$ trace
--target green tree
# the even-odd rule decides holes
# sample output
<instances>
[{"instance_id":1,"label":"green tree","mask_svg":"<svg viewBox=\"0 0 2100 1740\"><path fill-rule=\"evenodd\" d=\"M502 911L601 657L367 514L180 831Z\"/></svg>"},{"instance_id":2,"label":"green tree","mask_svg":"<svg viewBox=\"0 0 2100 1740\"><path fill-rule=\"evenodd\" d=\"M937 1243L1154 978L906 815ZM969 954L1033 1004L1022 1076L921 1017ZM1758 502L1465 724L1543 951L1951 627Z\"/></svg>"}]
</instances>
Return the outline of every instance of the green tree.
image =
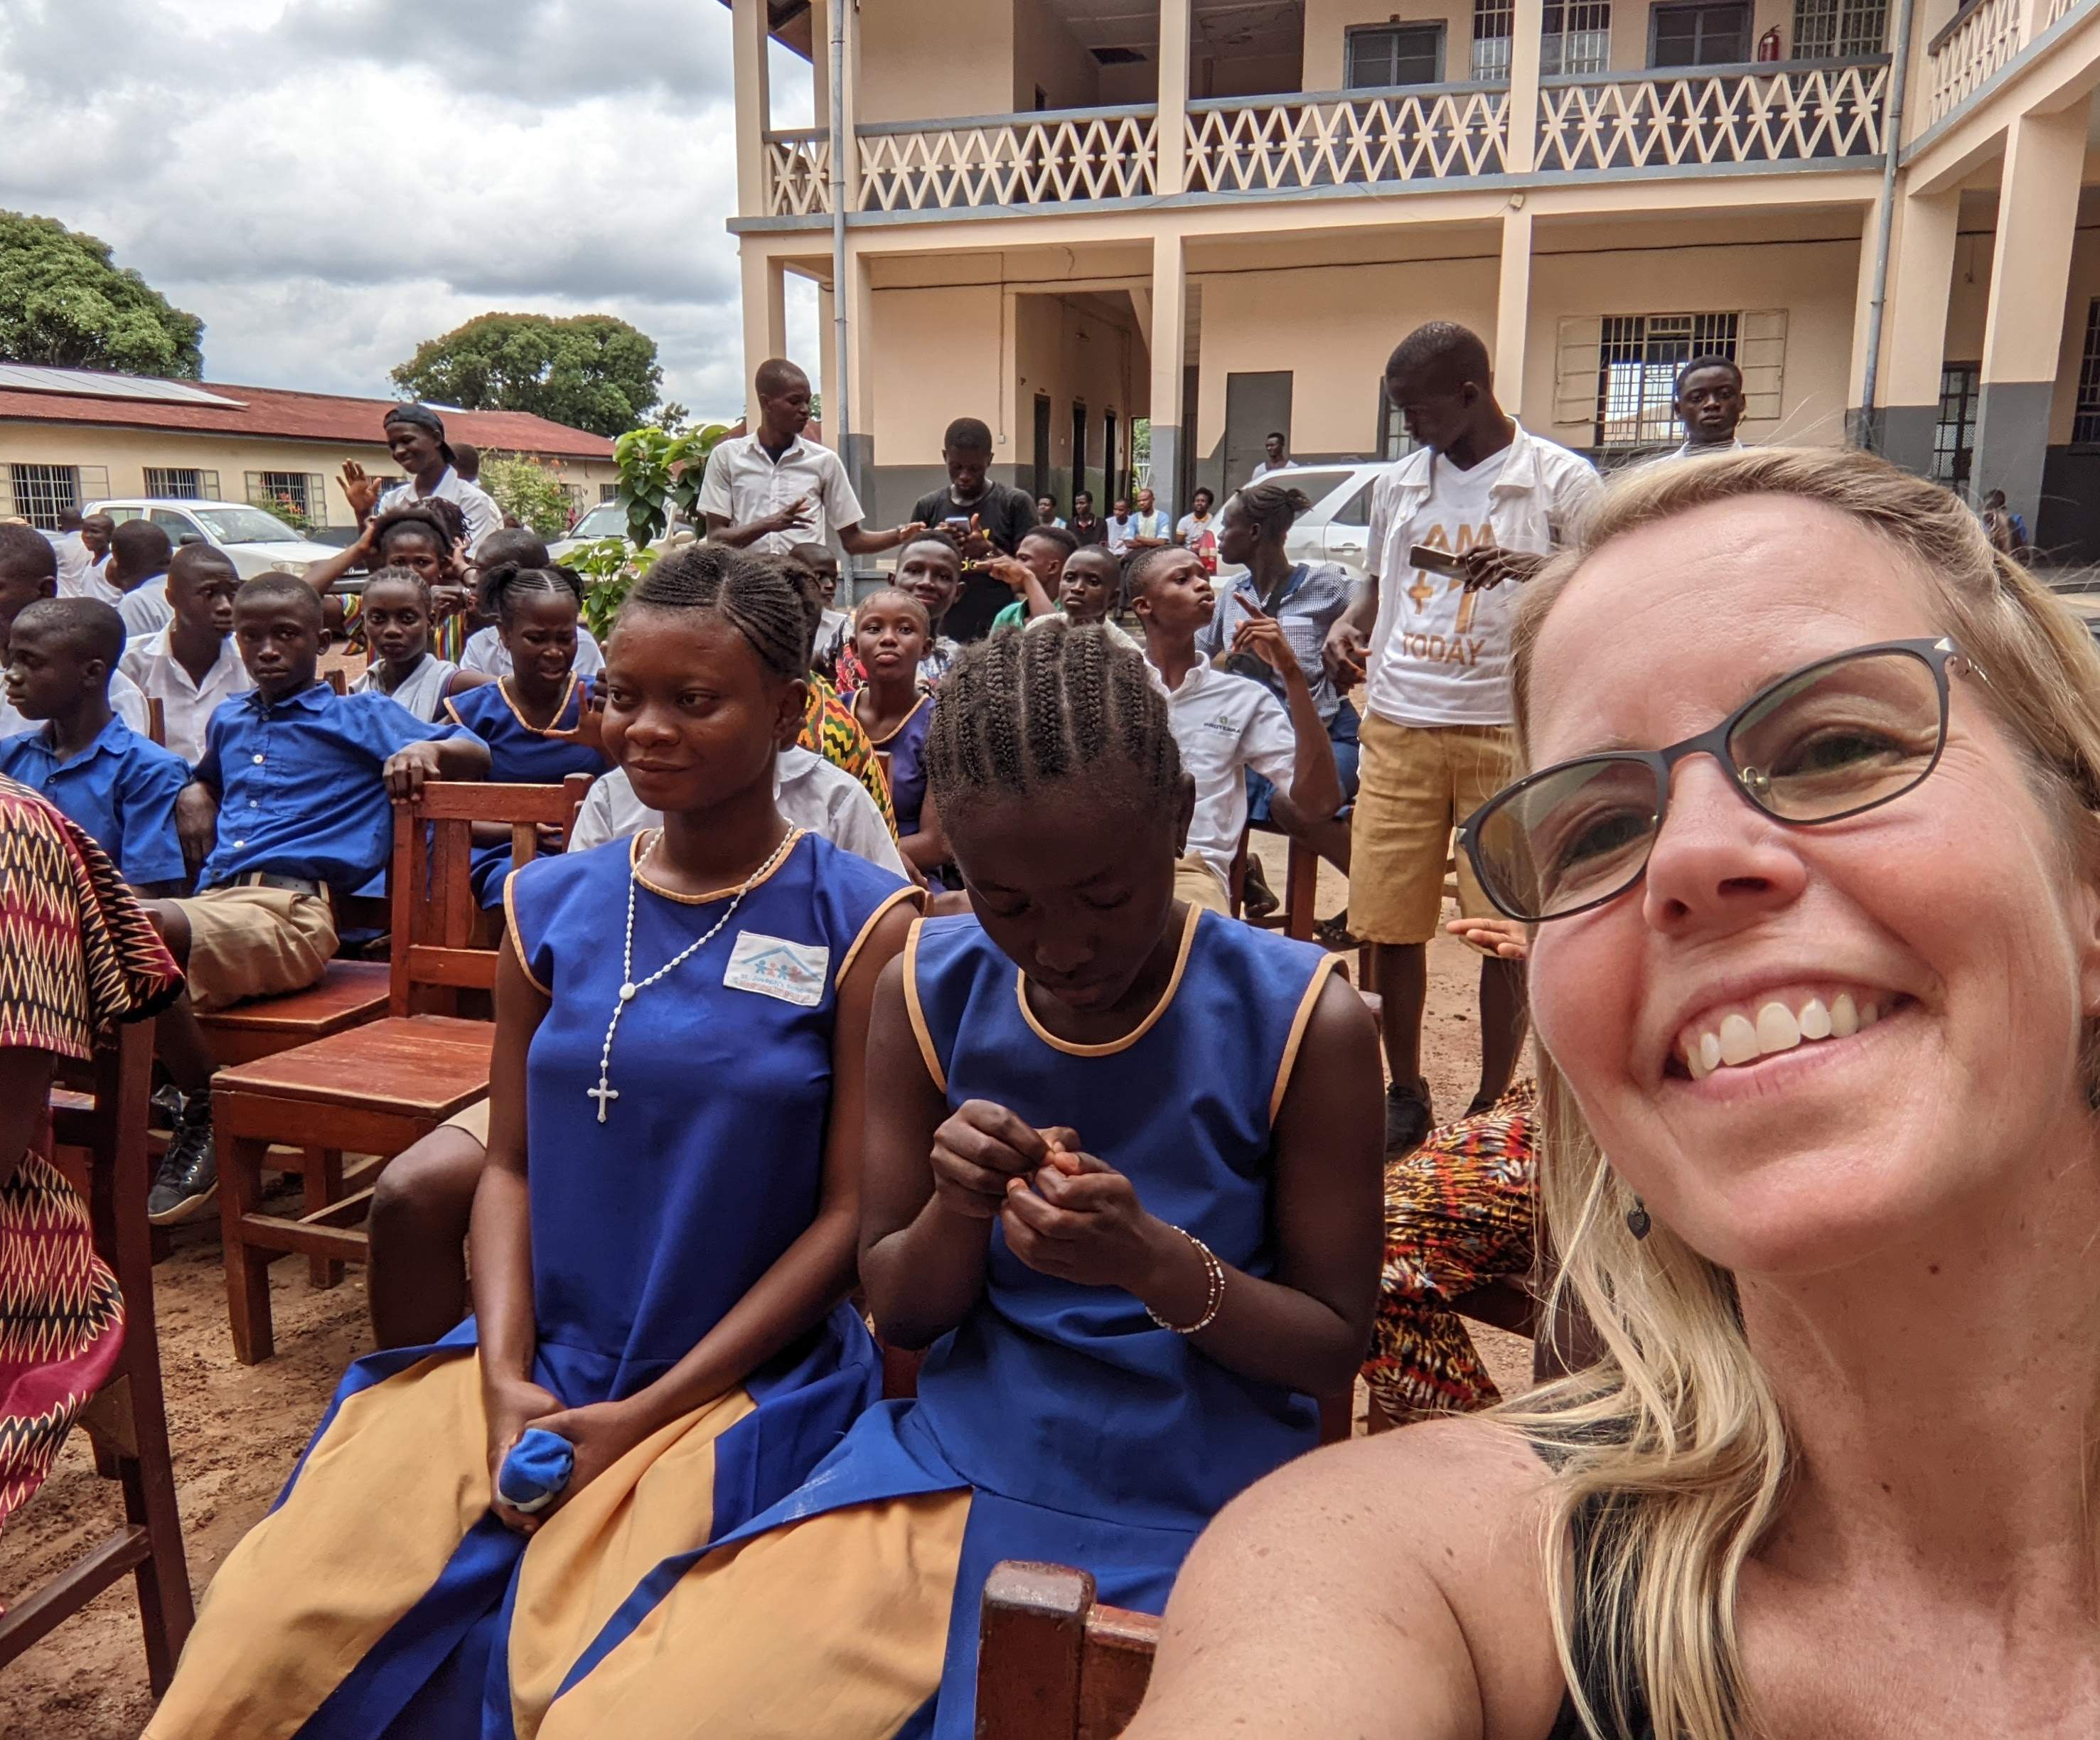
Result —
<instances>
[{"instance_id":1,"label":"green tree","mask_svg":"<svg viewBox=\"0 0 2100 1740\"><path fill-rule=\"evenodd\" d=\"M544 537L559 537L568 530L571 502L557 474L528 456L513 453L484 453L482 462L479 483L506 514L515 516L525 526Z\"/></svg>"},{"instance_id":2,"label":"green tree","mask_svg":"<svg viewBox=\"0 0 2100 1740\"><path fill-rule=\"evenodd\" d=\"M626 322L604 315L562 318L528 314L489 313L421 346L410 359L391 372L395 384L416 396L470 410L508 410L533 413L575 428L612 438L636 427L659 399L662 375L655 341Z\"/></svg>"},{"instance_id":3,"label":"green tree","mask_svg":"<svg viewBox=\"0 0 2100 1740\"><path fill-rule=\"evenodd\" d=\"M95 237L68 230L54 219L0 210L0 357L22 363L190 379L201 376L202 321L175 308L135 271L116 267L109 246Z\"/></svg>"}]
</instances>

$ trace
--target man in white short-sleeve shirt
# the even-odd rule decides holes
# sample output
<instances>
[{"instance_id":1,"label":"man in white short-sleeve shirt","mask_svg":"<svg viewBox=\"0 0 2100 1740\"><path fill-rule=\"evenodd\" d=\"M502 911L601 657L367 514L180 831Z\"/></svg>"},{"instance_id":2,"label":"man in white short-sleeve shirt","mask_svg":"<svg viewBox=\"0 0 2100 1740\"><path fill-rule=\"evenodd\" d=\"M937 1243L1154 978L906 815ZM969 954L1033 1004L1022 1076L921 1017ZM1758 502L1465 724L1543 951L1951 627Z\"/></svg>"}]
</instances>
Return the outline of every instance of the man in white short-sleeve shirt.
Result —
<instances>
[{"instance_id":1,"label":"man in white short-sleeve shirt","mask_svg":"<svg viewBox=\"0 0 2100 1740\"><path fill-rule=\"evenodd\" d=\"M1427 986L1426 944L1438 932L1453 828L1508 782L1513 758L1509 641L1523 584L1567 535L1599 486L1595 469L1578 455L1524 431L1495 401L1485 346L1467 328L1440 321L1417 328L1395 350L1386 368L1386 390L1421 447L1396 463L1373 487L1367 583L1329 632L1325 655L1340 687L1368 681L1351 848L1351 929L1374 946L1374 973L1384 1003L1383 1034L1391 1072L1387 1133L1389 1153L1417 1146L1434 1120L1420 1066L1420 1029ZM1489 958L1481 965L1482 1068L1476 1109L1490 1103L1507 1088L1524 1033L1523 974L1518 963ZM1458 866L1462 913L1477 917L1492 911L1462 853ZM1437 557L1418 567L1410 553L1420 546Z\"/></svg>"},{"instance_id":2,"label":"man in white short-sleeve shirt","mask_svg":"<svg viewBox=\"0 0 2100 1740\"><path fill-rule=\"evenodd\" d=\"M776 359L762 363L754 380L761 420L756 433L720 440L709 456L698 501L711 540L770 554L788 555L798 543L837 544L850 554L874 554L896 548L923 527L911 526L872 532L862 526L863 510L837 455L802 434L810 418L810 387L805 373L792 363Z\"/></svg>"},{"instance_id":3,"label":"man in white short-sleeve shirt","mask_svg":"<svg viewBox=\"0 0 2100 1740\"><path fill-rule=\"evenodd\" d=\"M1286 697L1282 706L1262 684L1212 666L1197 653L1196 635L1210 623L1215 607L1209 576L1194 553L1167 546L1136 557L1127 579L1133 610L1145 633L1147 663L1168 700L1171 723L1185 768L1195 784L1195 805L1176 887L1179 896L1220 912L1229 912L1229 876L1249 816L1246 772L1256 772L1273 782L1272 815L1286 830L1299 826L1301 817L1326 820L1343 801L1331 746L1302 668L1273 620L1263 617L1242 625L1233 650L1253 653L1280 675Z\"/></svg>"}]
</instances>

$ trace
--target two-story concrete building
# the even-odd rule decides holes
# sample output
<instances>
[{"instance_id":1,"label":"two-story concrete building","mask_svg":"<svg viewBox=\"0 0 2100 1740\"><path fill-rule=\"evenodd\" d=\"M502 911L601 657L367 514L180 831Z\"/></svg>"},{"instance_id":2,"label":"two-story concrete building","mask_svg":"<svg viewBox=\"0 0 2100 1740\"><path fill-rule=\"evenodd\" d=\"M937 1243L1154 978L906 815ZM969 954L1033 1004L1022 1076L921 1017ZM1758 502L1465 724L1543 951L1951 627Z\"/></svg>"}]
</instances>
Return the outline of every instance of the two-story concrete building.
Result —
<instances>
[{"instance_id":1,"label":"two-story concrete building","mask_svg":"<svg viewBox=\"0 0 2100 1740\"><path fill-rule=\"evenodd\" d=\"M1149 419L1153 477L1178 507L1196 484L1237 485L1279 428L1299 460L1392 456L1405 438L1380 399L1383 359L1422 319L1460 319L1489 341L1502 402L1533 429L1608 461L1675 440L1668 406L1674 367L1700 351L1732 354L1747 377L1749 441L1833 443L1855 438L1974 494L2001 487L2050 551L2100 558L2100 208L2091 198L2100 0L862 0L840 13L840 131L769 127L767 33L811 55L818 118L832 117L832 0L726 0L734 11L747 360L785 350L784 275L818 284L827 408L880 521L897 518L939 473L940 432L958 414L992 426L1000 477L1066 500L1077 478L1101 496L1124 487L1132 419ZM834 295L847 297L846 356L834 355Z\"/></svg>"}]
</instances>

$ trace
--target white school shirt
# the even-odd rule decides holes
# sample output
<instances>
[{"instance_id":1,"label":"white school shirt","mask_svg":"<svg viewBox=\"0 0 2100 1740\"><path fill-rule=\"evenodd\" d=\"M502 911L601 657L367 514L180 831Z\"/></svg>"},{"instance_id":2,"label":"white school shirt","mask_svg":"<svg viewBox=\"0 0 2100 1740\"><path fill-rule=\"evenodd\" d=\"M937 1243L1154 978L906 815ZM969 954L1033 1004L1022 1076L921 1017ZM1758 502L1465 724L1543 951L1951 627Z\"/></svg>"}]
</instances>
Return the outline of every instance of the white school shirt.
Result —
<instances>
[{"instance_id":1,"label":"white school shirt","mask_svg":"<svg viewBox=\"0 0 2100 1740\"><path fill-rule=\"evenodd\" d=\"M119 671L111 672L108 697L112 711L127 727L142 737L148 736L148 713L144 695L130 679ZM35 729L42 722L29 720L15 709L7 698L4 688L0 688L0 738Z\"/></svg>"},{"instance_id":2,"label":"white school shirt","mask_svg":"<svg viewBox=\"0 0 2100 1740\"><path fill-rule=\"evenodd\" d=\"M1135 515L1120 522L1112 516L1105 522L1106 545L1111 553L1120 555L1124 553L1132 537L1136 532L1138 522Z\"/></svg>"},{"instance_id":3,"label":"white school shirt","mask_svg":"<svg viewBox=\"0 0 2100 1740\"><path fill-rule=\"evenodd\" d=\"M477 485L462 479L449 465L429 496L450 501L460 509L466 523L470 553L488 534L503 527L503 513L492 497ZM426 499L412 478L386 491L380 497L374 509L375 517Z\"/></svg>"},{"instance_id":4,"label":"white school shirt","mask_svg":"<svg viewBox=\"0 0 2100 1740\"><path fill-rule=\"evenodd\" d=\"M81 532L75 531L60 534L45 533L46 538L52 544L58 561L58 595L62 597L79 596L81 579L93 565Z\"/></svg>"},{"instance_id":5,"label":"white school shirt","mask_svg":"<svg viewBox=\"0 0 2100 1740\"><path fill-rule=\"evenodd\" d=\"M60 597L85 597L121 609L124 592L107 578L108 554L99 560L85 566L70 587L62 568L59 585Z\"/></svg>"},{"instance_id":6,"label":"white school shirt","mask_svg":"<svg viewBox=\"0 0 2100 1740\"><path fill-rule=\"evenodd\" d=\"M781 751L776 760L774 792L780 814L790 825L807 829L903 878L907 875L893 836L871 797L857 779L810 751L796 747ZM591 786L570 834L567 851L580 852L661 824L662 815L638 801L625 770L619 768L601 777Z\"/></svg>"},{"instance_id":7,"label":"white school shirt","mask_svg":"<svg viewBox=\"0 0 2100 1740\"><path fill-rule=\"evenodd\" d=\"M1369 645L1369 710L1391 722L1420 728L1507 725L1513 719L1507 675L1511 630L1523 591L1515 582L1467 593L1460 578L1414 569L1407 553L1417 544L1456 553L1489 544L1518 553L1546 554L1564 540L1600 486L1595 468L1582 457L1519 426L1509 447L1463 471L1426 447L1397 460L1374 485L1368 544L1380 584L1379 617Z\"/></svg>"},{"instance_id":8,"label":"white school shirt","mask_svg":"<svg viewBox=\"0 0 2100 1740\"><path fill-rule=\"evenodd\" d=\"M499 677L513 675L514 662L509 651L503 646L497 628L492 624L475 632L465 644L458 668ZM593 676L603 670L605 662L602 648L589 631L580 623L577 628L577 648L573 667L576 676L585 677Z\"/></svg>"},{"instance_id":9,"label":"white school shirt","mask_svg":"<svg viewBox=\"0 0 2100 1740\"><path fill-rule=\"evenodd\" d=\"M122 594L116 606L125 622L127 637L150 635L166 628L174 620L174 612L166 598L166 576L164 573Z\"/></svg>"},{"instance_id":10,"label":"white school shirt","mask_svg":"<svg viewBox=\"0 0 2100 1740\"><path fill-rule=\"evenodd\" d=\"M230 635L222 641L217 660L199 684L168 649L172 626L129 640L118 667L149 699L157 698L162 703L167 747L193 766L204 756L207 723L223 701L252 690L256 684L239 657Z\"/></svg>"},{"instance_id":11,"label":"white school shirt","mask_svg":"<svg viewBox=\"0 0 2100 1740\"><path fill-rule=\"evenodd\" d=\"M437 722L446 701L448 684L462 667L426 653L407 678L391 691L382 690L376 680L376 661L350 685L350 694L377 693L390 695L394 701L426 722Z\"/></svg>"},{"instance_id":12,"label":"white school shirt","mask_svg":"<svg viewBox=\"0 0 2100 1740\"><path fill-rule=\"evenodd\" d=\"M1184 766L1195 783L1196 798L1186 849L1201 856L1226 886L1249 817L1246 770L1257 772L1287 793L1295 769L1295 739L1287 713L1265 687L1251 680L1199 662L1185 676L1178 689L1167 691L1171 724ZM1156 684L1164 681L1147 660Z\"/></svg>"},{"instance_id":13,"label":"white school shirt","mask_svg":"<svg viewBox=\"0 0 2100 1740\"><path fill-rule=\"evenodd\" d=\"M765 450L757 434L719 441L709 456L696 506L702 515L723 515L732 526L747 524L806 496L808 518L788 531L769 533L754 540L748 548L759 553L785 554L798 542L833 543L839 531L860 524L865 513L836 453L818 443L797 436L775 461Z\"/></svg>"}]
</instances>

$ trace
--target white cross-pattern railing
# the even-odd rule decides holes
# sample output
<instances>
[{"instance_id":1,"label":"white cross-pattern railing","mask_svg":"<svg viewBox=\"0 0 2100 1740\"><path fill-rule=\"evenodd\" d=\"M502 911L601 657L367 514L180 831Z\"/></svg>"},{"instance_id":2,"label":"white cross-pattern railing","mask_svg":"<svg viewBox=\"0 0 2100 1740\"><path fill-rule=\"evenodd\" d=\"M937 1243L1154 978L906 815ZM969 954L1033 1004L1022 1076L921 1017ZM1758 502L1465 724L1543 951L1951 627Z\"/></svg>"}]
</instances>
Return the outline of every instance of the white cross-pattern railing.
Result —
<instances>
[{"instance_id":1,"label":"white cross-pattern railing","mask_svg":"<svg viewBox=\"0 0 2100 1740\"><path fill-rule=\"evenodd\" d=\"M832 203L830 196L831 147L827 129L810 129L769 133L765 136L765 214L776 218L830 214Z\"/></svg>"},{"instance_id":2,"label":"white cross-pattern railing","mask_svg":"<svg viewBox=\"0 0 2100 1740\"><path fill-rule=\"evenodd\" d=\"M1013 207L1149 196L1156 187L1157 112L1149 106L973 118L937 123L882 123L862 127L859 139L861 209L883 212Z\"/></svg>"},{"instance_id":3,"label":"white cross-pattern railing","mask_svg":"<svg viewBox=\"0 0 2100 1740\"><path fill-rule=\"evenodd\" d=\"M1692 72L1548 78L1542 82L1538 169L1547 171L1586 171L1759 164L1877 156L1883 151L1888 59L1885 56L1843 62L1796 62Z\"/></svg>"},{"instance_id":4,"label":"white cross-pattern railing","mask_svg":"<svg viewBox=\"0 0 2100 1740\"><path fill-rule=\"evenodd\" d=\"M2044 26L2045 29L2054 25L2071 11L2077 0L2050 0Z\"/></svg>"},{"instance_id":5,"label":"white cross-pattern railing","mask_svg":"<svg viewBox=\"0 0 2100 1740\"><path fill-rule=\"evenodd\" d=\"M2014 55L2021 45L2023 6L2020 0L1974 0L1930 44L1930 90L1925 125L1935 125L1965 102Z\"/></svg>"},{"instance_id":6,"label":"white cross-pattern railing","mask_svg":"<svg viewBox=\"0 0 2100 1740\"><path fill-rule=\"evenodd\" d=\"M1188 105L1186 182L1191 192L1255 193L1499 174L1504 170L1509 99L1507 86L1448 86L1296 97L1201 101Z\"/></svg>"}]
</instances>

